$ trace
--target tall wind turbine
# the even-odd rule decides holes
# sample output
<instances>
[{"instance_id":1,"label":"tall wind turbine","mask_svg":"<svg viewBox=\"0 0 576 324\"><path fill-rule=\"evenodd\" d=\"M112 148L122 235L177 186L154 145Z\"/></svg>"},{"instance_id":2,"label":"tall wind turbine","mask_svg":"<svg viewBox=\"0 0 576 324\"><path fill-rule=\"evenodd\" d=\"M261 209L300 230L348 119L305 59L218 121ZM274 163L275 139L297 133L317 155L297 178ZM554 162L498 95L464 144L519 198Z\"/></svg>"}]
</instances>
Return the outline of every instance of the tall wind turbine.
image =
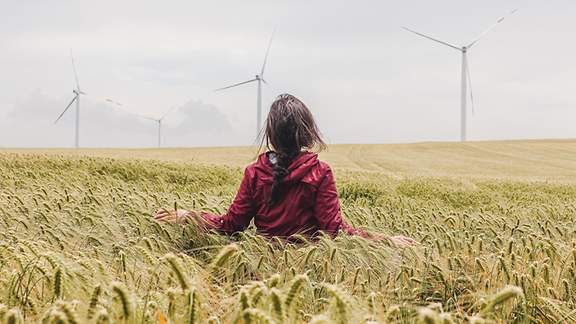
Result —
<instances>
[{"instance_id":1,"label":"tall wind turbine","mask_svg":"<svg viewBox=\"0 0 576 324\"><path fill-rule=\"evenodd\" d=\"M157 131L157 144L158 148L161 148L162 144L161 140L162 134L162 123L165 118L174 108L175 107L173 107L168 110L159 118L155 118L144 116L140 116L143 118L156 122L158 126Z\"/></svg>"},{"instance_id":2,"label":"tall wind turbine","mask_svg":"<svg viewBox=\"0 0 576 324\"><path fill-rule=\"evenodd\" d=\"M74 74L75 79L76 87L77 88L73 89L74 97L58 117L54 123L57 123L63 116L66 112L72 105L74 103L76 103L75 108L75 148L79 148L79 141L80 107L80 96L87 94L81 91L78 77L77 72L75 65L74 58L71 50L71 56L72 66Z\"/></svg>"},{"instance_id":3,"label":"tall wind turbine","mask_svg":"<svg viewBox=\"0 0 576 324\"><path fill-rule=\"evenodd\" d=\"M464 46L457 46L447 42L439 40L421 33L405 27L402 28L417 35L441 44L457 50L462 53L461 70L461 133L460 137L462 142L466 141L467 137L467 91L468 91L467 87L469 82L470 82L468 61L467 56L468 51L483 37L492 29L503 21L503 20L517 11L517 8L508 14L500 18L491 26L479 35L470 43Z\"/></svg>"},{"instance_id":4,"label":"tall wind turbine","mask_svg":"<svg viewBox=\"0 0 576 324\"><path fill-rule=\"evenodd\" d=\"M275 32L275 30L271 36L268 45L261 70L259 74L256 74L255 78L228 86L214 90L219 91L223 90L228 89L242 85L253 82L257 82L257 112L256 135L258 136L261 129L262 105L262 82L267 84L264 78L264 74L267 61L272 42Z\"/></svg>"}]
</instances>

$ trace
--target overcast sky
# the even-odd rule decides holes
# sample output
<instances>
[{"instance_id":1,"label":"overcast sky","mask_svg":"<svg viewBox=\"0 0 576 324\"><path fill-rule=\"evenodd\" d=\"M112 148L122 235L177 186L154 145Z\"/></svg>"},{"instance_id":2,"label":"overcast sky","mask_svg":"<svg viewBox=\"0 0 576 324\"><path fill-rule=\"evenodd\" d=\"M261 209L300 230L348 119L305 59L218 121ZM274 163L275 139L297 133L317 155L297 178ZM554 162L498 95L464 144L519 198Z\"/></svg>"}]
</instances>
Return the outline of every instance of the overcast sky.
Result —
<instances>
[{"instance_id":1,"label":"overcast sky","mask_svg":"<svg viewBox=\"0 0 576 324\"><path fill-rule=\"evenodd\" d=\"M245 145L253 143L256 115L256 84L251 84L217 93L213 89L252 78L259 71L272 29L277 28L265 77L270 85L264 87L264 104L267 108L275 96L285 91L300 97L311 108L330 143L384 143L430 141L451 141L459 139L460 52L412 35L399 27L407 26L459 46L468 43L498 18L515 8L520 10L495 28L469 52L475 111L469 118L469 139L475 140L576 137L576 0L472 0L338 1L333 0L247 1L18 1L0 0L0 146L68 147L73 145L74 110L69 111L58 124L52 123L71 99L74 79L70 59L70 48L74 51L81 87L88 95L81 102L81 145L104 147L143 147L156 145L156 125L151 121L135 117L130 112L155 117L176 106L165 120L163 143L167 146ZM123 104L124 111L108 104L101 98L111 98Z\"/></svg>"}]
</instances>

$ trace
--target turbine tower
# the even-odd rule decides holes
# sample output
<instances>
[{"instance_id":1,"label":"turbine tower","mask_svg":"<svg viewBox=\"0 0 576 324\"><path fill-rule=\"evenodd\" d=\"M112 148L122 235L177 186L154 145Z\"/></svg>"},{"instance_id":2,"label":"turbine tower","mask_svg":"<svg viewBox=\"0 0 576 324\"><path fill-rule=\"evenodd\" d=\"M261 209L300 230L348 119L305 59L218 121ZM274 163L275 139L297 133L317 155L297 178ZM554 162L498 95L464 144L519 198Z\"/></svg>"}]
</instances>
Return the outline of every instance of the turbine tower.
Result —
<instances>
[{"instance_id":1,"label":"turbine tower","mask_svg":"<svg viewBox=\"0 0 576 324\"><path fill-rule=\"evenodd\" d=\"M73 89L74 97L58 117L54 123L57 123L63 116L66 112L72 105L74 103L76 103L75 108L75 148L78 149L79 147L80 113L80 96L87 94L81 91L78 77L77 72L75 65L74 58L71 50L71 56L72 66L74 74L75 80L75 89Z\"/></svg>"},{"instance_id":2,"label":"turbine tower","mask_svg":"<svg viewBox=\"0 0 576 324\"><path fill-rule=\"evenodd\" d=\"M405 27L402 28L417 35L441 44L457 50L462 53L461 66L461 114L460 118L461 126L461 131L460 138L462 142L467 141L467 94L468 90L467 88L470 82L470 75L467 54L470 49L495 26L501 23L504 19L518 11L515 9L508 14L500 18L491 26L474 39L472 42L464 46L457 46L437 39ZM471 100L472 98L472 91L471 93Z\"/></svg>"},{"instance_id":3,"label":"turbine tower","mask_svg":"<svg viewBox=\"0 0 576 324\"><path fill-rule=\"evenodd\" d=\"M162 134L162 123L165 118L174 108L175 107L173 107L168 110L159 118L155 118L144 116L139 116L141 117L156 122L158 126L157 133L157 144L158 148L161 148L162 144L161 140Z\"/></svg>"},{"instance_id":4,"label":"turbine tower","mask_svg":"<svg viewBox=\"0 0 576 324\"><path fill-rule=\"evenodd\" d=\"M259 74L256 74L254 78L249 80L238 83L232 85L217 89L214 91L219 91L228 89L232 88L249 83L253 82L257 82L257 105L256 132L256 136L258 136L260 132L261 128L262 108L262 83L268 84L267 83L264 78L264 74L267 61L272 42L275 32L275 30L271 36L269 41L264 60L262 67Z\"/></svg>"}]
</instances>

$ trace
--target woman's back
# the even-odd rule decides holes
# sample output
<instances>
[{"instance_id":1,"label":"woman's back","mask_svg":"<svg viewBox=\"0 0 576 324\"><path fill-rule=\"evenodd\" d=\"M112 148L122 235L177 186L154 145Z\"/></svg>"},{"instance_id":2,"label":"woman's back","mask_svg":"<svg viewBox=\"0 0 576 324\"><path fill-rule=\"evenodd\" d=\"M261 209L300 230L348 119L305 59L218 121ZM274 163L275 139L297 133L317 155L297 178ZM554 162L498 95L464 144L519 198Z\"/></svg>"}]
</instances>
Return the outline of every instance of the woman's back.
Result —
<instances>
[{"instance_id":1,"label":"woman's back","mask_svg":"<svg viewBox=\"0 0 576 324\"><path fill-rule=\"evenodd\" d=\"M259 231L266 235L274 235L287 236L299 233L313 235L321 229L332 233L337 231L341 221L339 213L340 209L331 171L327 164L319 161L316 153L303 152L292 161L288 168L289 173L280 184L279 188L281 199L275 204L271 206L267 203L271 196L270 187L273 180L272 173L272 164L267 154L261 155L257 162L250 167L254 170L255 179L254 188L255 197L263 197L259 199L255 199L257 206L255 218L255 223ZM331 214L330 220L326 221L326 214ZM325 185L329 182L333 185L329 188ZM333 216L338 216L335 220Z\"/></svg>"},{"instance_id":2,"label":"woman's back","mask_svg":"<svg viewBox=\"0 0 576 324\"><path fill-rule=\"evenodd\" d=\"M281 198L274 204L269 203L271 195L271 185L274 180L273 167L277 162L273 151L260 155L257 161L246 168L244 177L234 202L225 216L219 217L215 215L203 214L204 218L210 221L217 229L229 233L241 231L245 229L253 217L258 233L268 236L288 237L295 234L303 234L307 236L313 236L320 230L334 235L341 227L340 207L331 169L327 164L318 160L317 154L309 152L302 152L293 159L287 168L288 173L278 185L278 192Z\"/></svg>"}]
</instances>

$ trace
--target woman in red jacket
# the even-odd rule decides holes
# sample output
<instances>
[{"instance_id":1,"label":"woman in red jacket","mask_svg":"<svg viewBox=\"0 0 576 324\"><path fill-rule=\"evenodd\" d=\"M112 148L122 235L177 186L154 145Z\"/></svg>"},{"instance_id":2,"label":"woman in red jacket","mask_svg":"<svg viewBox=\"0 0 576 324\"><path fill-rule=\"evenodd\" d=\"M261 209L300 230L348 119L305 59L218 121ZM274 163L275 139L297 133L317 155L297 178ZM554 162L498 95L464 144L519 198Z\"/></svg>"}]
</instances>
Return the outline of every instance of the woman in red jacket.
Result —
<instances>
[{"instance_id":1,"label":"woman in red jacket","mask_svg":"<svg viewBox=\"0 0 576 324\"><path fill-rule=\"evenodd\" d=\"M306 150L316 147L323 150L326 146L311 113L304 103L292 95L282 94L274 101L267 118L264 139L267 148L272 150L260 155L257 161L246 168L242 182L233 203L226 214L222 216L183 210L172 212L161 210L154 215L155 220L177 223L184 223L196 216L206 227L228 234L245 230L253 218L258 233L268 237L274 236L286 238L298 233L312 238L322 232L334 236L342 232L376 240L389 239L400 245L411 245L415 243L413 239L402 236L387 237L370 233L352 227L343 221L337 192L332 171L326 163L318 160L317 154Z\"/></svg>"}]
</instances>

